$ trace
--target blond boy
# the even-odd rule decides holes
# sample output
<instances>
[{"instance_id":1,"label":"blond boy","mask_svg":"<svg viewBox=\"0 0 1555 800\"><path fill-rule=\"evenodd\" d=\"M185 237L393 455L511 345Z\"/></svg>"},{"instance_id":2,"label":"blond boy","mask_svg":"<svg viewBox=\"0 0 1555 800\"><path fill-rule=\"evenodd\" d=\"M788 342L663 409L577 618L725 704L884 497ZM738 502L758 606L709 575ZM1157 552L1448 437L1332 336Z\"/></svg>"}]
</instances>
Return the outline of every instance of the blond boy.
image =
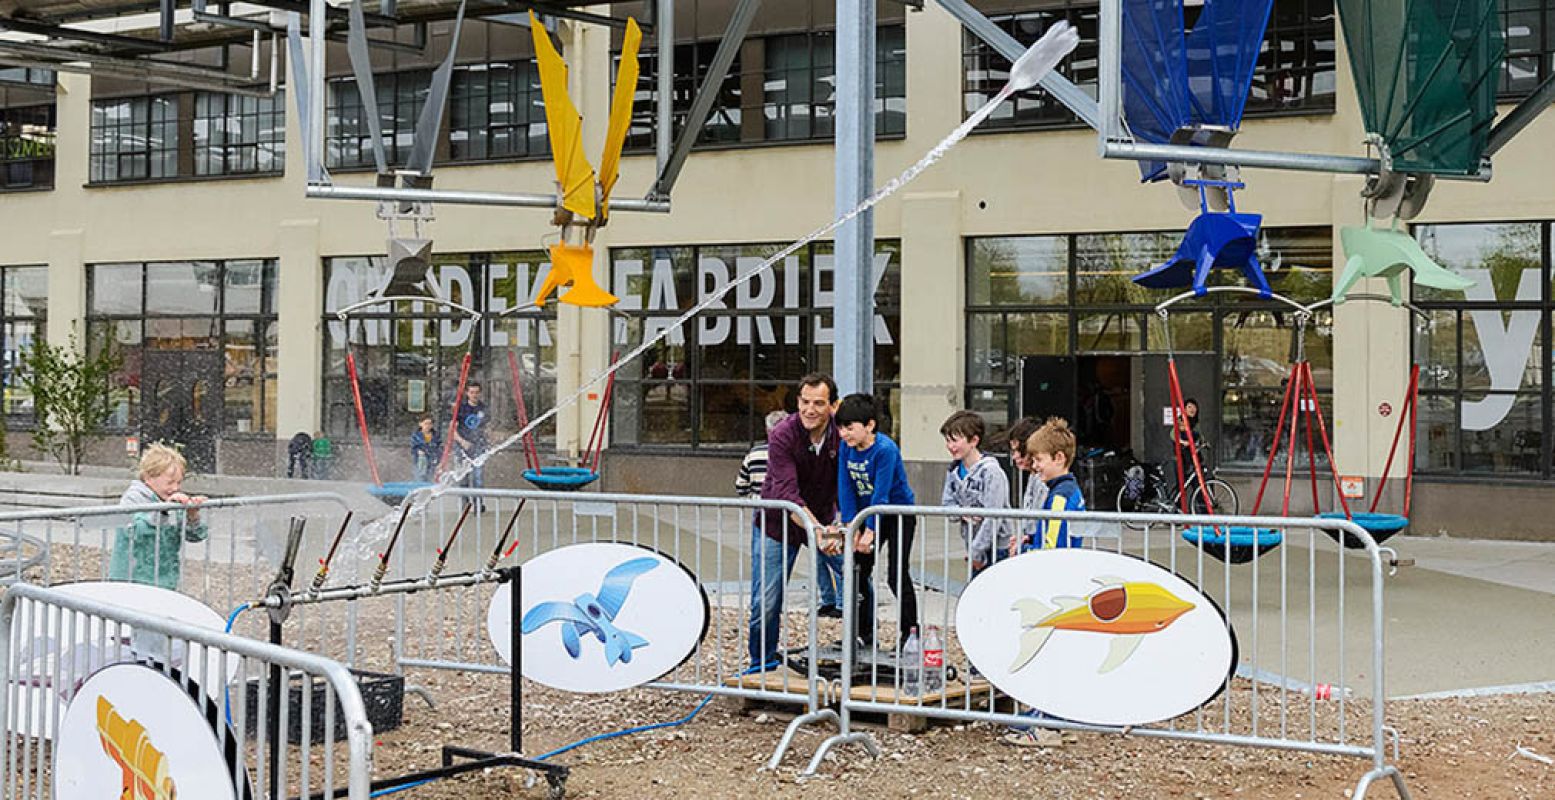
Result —
<instances>
[{"instance_id":1,"label":"blond boy","mask_svg":"<svg viewBox=\"0 0 1555 800\"><path fill-rule=\"evenodd\" d=\"M177 590L181 573L181 549L184 542L198 542L207 539L208 529L201 520L198 506L208 498L184 493L181 487L187 464L181 453L171 447L158 443L145 447L139 465L139 478L131 483L120 498L120 506L139 506L151 504L176 503L189 507L181 513L170 511L141 511L133 514L130 525L117 531L109 565L109 579L135 582Z\"/></svg>"}]
</instances>

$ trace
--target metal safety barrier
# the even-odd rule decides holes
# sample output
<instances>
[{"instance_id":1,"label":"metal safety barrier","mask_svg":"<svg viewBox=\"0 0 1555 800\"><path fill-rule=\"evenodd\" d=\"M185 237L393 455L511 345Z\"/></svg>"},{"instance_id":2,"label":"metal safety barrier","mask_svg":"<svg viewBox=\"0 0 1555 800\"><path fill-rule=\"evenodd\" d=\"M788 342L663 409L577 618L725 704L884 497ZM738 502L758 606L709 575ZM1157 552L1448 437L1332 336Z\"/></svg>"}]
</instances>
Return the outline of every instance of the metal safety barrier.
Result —
<instances>
[{"instance_id":1,"label":"metal safety barrier","mask_svg":"<svg viewBox=\"0 0 1555 800\"><path fill-rule=\"evenodd\" d=\"M787 570L780 556L771 561L752 558L753 546L781 547L766 539L768 522L763 509L787 516L802 513L797 505L774 500L452 488L436 499L401 533L393 554L393 577L414 581L446 568L449 572L478 571L499 563L520 563L542 553L573 544L601 542L631 544L657 551L692 571L708 597L709 617L706 635L688 659L648 687L802 706L805 712L792 722L779 743L774 760L779 759L801 725L837 719L821 694L826 686L817 673L819 560L812 530L810 547L786 549ZM504 673L509 669L498 658L487 634L487 611L494 586L484 585L399 595L395 636L397 667ZM750 669L759 652L780 654L787 665L760 672ZM455 540L448 538L467 505L476 508ZM766 580L771 591L754 595L752 576ZM773 626L759 625L751 641L752 620L774 620ZM809 579L803 582L792 572L801 561Z\"/></svg>"},{"instance_id":2,"label":"metal safety barrier","mask_svg":"<svg viewBox=\"0 0 1555 800\"><path fill-rule=\"evenodd\" d=\"M1397 735L1386 727L1383 592L1383 552L1364 529L1350 521L1290 518L977 510L978 517L1004 519L1023 531L1046 520L1066 520L1084 547L1139 557L1184 578L1219 606L1238 646L1235 670L1218 696L1193 712L1162 723L1116 728L1059 720L1012 701L974 673L958 645L955 621L958 598L972 577L959 529L967 509L879 505L862 511L850 526L850 543L869 519L889 538L897 516L917 519L916 542L907 542L905 557L881 559L866 581L859 580L852 546L846 551L844 636L849 642L864 634L858 648L845 648L838 734L821 745L805 772L814 773L831 747L856 742L877 753L871 737L853 727L854 714L871 713L1106 733L1370 758L1372 766L1358 781L1354 797L1363 797L1372 782L1389 777L1403 798L1409 795L1397 766ZM888 584L915 586L919 624L937 624L944 633L945 661L960 677L935 694L907 695L899 671L878 666L895 664L888 641L900 643L907 637L896 629L901 599L893 601L894 613L874 608L884 598L893 596ZM1182 531L1202 526L1241 526L1280 531L1283 543L1246 563L1224 563L1206 551L1204 541L1184 542ZM876 600L863 609L873 619L859 620L859 595L871 589ZM1363 545L1348 551L1334 540L1342 533ZM1392 760L1388 756L1388 735L1394 736Z\"/></svg>"},{"instance_id":3,"label":"metal safety barrier","mask_svg":"<svg viewBox=\"0 0 1555 800\"><path fill-rule=\"evenodd\" d=\"M10 727L0 738L0 798L38 798L79 795L57 795L61 782L112 790L95 796L189 797L369 799L371 786L373 732L357 684L345 666L333 660L26 583L9 586L0 605L0 720ZM126 700L137 688L161 691L170 701L134 710ZM72 707L72 701L113 682L118 688L116 707L104 688L92 706ZM81 763L103 767L82 770Z\"/></svg>"},{"instance_id":4,"label":"metal safety barrier","mask_svg":"<svg viewBox=\"0 0 1555 800\"><path fill-rule=\"evenodd\" d=\"M126 580L170 588L197 599L223 617L263 596L284 548L290 519L298 515L314 521L306 540L304 557L322 555L351 504L336 493L319 492L217 499L201 504L193 521L182 504L109 505L0 513L0 585L23 581L44 587L81 581ZM366 656L374 654L377 668L392 666L390 651L365 654L358 640L358 608L354 605L344 609L302 609L286 623L286 643L358 666ZM235 631L257 638L266 638L260 614L235 619Z\"/></svg>"}]
</instances>

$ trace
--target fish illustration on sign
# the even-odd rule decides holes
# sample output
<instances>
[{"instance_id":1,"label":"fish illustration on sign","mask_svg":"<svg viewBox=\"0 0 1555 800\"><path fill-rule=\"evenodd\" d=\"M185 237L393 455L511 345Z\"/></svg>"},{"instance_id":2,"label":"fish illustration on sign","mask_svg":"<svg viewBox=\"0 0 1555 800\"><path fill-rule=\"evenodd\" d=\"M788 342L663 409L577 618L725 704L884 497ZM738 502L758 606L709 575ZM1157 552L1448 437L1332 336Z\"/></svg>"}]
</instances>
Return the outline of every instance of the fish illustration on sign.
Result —
<instances>
[{"instance_id":1,"label":"fish illustration on sign","mask_svg":"<svg viewBox=\"0 0 1555 800\"><path fill-rule=\"evenodd\" d=\"M632 585L637 578L659 566L655 558L641 557L625 562L608 571L597 594L582 593L573 602L551 601L538 603L524 615L520 628L522 634L528 634L550 623L560 623L563 646L573 659L581 658L582 634L592 634L604 645L607 664L612 667L619 663L631 663L633 650L650 644L645 638L617 627L614 622L626 601Z\"/></svg>"},{"instance_id":2,"label":"fish illustration on sign","mask_svg":"<svg viewBox=\"0 0 1555 800\"><path fill-rule=\"evenodd\" d=\"M1012 674L1029 664L1042 649L1055 631L1081 631L1108 634L1114 637L1107 655L1098 670L1098 674L1108 673L1125 663L1134 653L1145 635L1163 630L1195 606L1155 583L1125 581L1115 578L1097 578L1101 587L1086 597L1059 596L1052 599L1052 607L1034 598L1016 600L1011 609L1020 613L1022 629L1019 652L1009 669Z\"/></svg>"},{"instance_id":3,"label":"fish illustration on sign","mask_svg":"<svg viewBox=\"0 0 1555 800\"><path fill-rule=\"evenodd\" d=\"M122 717L106 697L98 696L96 705L97 727L103 748L122 771L122 787L121 800L177 800L176 785L169 773L169 763L163 752L152 745L145 727L138 721Z\"/></svg>"}]
</instances>

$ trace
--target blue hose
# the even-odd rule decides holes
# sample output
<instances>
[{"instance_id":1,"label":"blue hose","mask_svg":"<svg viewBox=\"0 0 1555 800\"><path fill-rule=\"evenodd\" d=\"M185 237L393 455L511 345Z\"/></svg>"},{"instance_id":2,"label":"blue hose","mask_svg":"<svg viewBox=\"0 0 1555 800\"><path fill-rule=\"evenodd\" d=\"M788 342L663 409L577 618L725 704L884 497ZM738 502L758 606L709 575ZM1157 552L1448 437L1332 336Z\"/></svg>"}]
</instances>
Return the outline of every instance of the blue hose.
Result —
<instances>
[{"instance_id":1,"label":"blue hose","mask_svg":"<svg viewBox=\"0 0 1555 800\"><path fill-rule=\"evenodd\" d=\"M251 606L248 602L240 605L231 612L226 621L225 632L230 634L237 618L243 613L250 610ZM230 689L224 688L224 702L226 721L229 726L232 724L232 718L230 706Z\"/></svg>"}]
</instances>

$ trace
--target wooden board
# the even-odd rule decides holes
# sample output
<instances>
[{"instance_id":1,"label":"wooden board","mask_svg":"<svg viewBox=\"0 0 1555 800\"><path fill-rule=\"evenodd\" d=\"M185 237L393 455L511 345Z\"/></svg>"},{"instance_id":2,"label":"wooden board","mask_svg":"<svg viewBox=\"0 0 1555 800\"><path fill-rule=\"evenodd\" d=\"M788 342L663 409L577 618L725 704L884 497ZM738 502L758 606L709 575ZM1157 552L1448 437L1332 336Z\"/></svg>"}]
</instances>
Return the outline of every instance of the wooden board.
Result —
<instances>
[{"instance_id":1,"label":"wooden board","mask_svg":"<svg viewBox=\"0 0 1555 800\"><path fill-rule=\"evenodd\" d=\"M766 672L734 676L725 680L723 685L746 689L775 692L804 696L808 695L808 683L807 676L798 673L787 667Z\"/></svg>"},{"instance_id":2,"label":"wooden board","mask_svg":"<svg viewBox=\"0 0 1555 800\"><path fill-rule=\"evenodd\" d=\"M878 686L866 684L853 686L849 696L853 700L905 705L939 705L943 703L952 708L965 707L967 695L972 695L973 707L977 707L979 695L985 700L990 696L990 685L986 680L976 679L969 685L959 681L949 681L941 691L919 696L900 694L895 685L886 682Z\"/></svg>"}]
</instances>

